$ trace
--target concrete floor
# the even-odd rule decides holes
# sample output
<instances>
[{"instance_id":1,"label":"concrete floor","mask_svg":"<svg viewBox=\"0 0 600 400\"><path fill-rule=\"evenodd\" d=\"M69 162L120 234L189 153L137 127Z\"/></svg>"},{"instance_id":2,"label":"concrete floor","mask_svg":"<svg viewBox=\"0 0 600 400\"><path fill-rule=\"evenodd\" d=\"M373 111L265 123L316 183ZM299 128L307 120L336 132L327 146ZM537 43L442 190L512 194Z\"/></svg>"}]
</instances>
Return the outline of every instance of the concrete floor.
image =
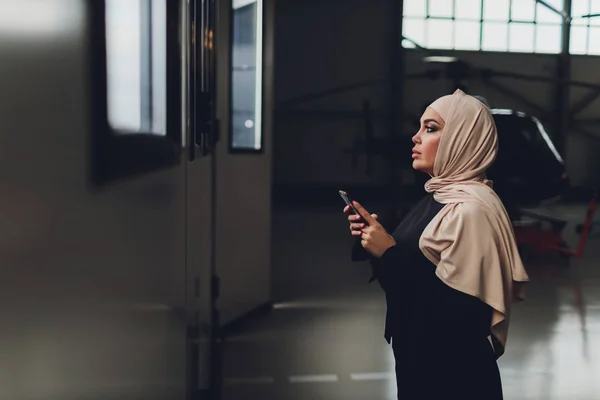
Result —
<instances>
[{"instance_id":1,"label":"concrete floor","mask_svg":"<svg viewBox=\"0 0 600 400\"><path fill-rule=\"evenodd\" d=\"M274 311L254 320L228 338L224 345L224 400L256 398L262 400L277 399L395 399L396 387L392 351L383 338L385 307L383 294L376 282L367 284L370 273L367 263L350 263L350 248L352 243L344 216L338 212L278 210L274 216L274 294L277 301ZM582 400L600 399L600 243L600 238L591 238L582 258L567 261L556 256L534 257L526 262L532 281L528 289L529 300L514 307L506 354L499 361L505 398L515 400L543 399ZM565 230L570 246L576 246L577 238L573 227L585 217L585 206L553 206L548 212L565 215L573 222Z\"/></svg>"}]
</instances>

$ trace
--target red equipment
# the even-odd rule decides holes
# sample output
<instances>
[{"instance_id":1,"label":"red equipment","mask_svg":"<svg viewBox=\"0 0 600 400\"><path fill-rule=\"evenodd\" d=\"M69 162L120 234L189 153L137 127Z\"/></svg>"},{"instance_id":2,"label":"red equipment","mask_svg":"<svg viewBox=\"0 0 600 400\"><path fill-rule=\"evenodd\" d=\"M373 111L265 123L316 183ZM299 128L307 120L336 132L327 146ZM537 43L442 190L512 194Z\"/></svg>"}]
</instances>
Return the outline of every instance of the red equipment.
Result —
<instances>
[{"instance_id":1,"label":"red equipment","mask_svg":"<svg viewBox=\"0 0 600 400\"><path fill-rule=\"evenodd\" d=\"M520 249L526 248L534 252L541 253L556 252L561 255L568 257L573 257L577 258L581 257L592 225L595 212L600 195L600 189L598 189L589 204L587 214L580 237L579 242L576 249L569 248L562 234L564 229L567 224L567 221L541 214L522 210L521 214L528 217L534 218L534 220L518 221L513 221L513 225L517 243ZM543 222L550 222L550 229L544 229Z\"/></svg>"}]
</instances>

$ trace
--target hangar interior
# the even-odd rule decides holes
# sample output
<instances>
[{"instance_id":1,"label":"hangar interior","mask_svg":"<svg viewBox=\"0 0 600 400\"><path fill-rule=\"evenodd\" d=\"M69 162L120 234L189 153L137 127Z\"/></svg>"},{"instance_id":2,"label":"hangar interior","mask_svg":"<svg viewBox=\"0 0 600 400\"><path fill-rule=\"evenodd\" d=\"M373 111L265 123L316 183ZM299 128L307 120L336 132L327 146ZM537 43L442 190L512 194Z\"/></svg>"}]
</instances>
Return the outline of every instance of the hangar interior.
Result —
<instances>
[{"instance_id":1,"label":"hangar interior","mask_svg":"<svg viewBox=\"0 0 600 400\"><path fill-rule=\"evenodd\" d=\"M379 286L371 282L369 264L351 262L352 240L338 190L344 189L371 212L401 214L423 194L424 176L411 168L410 150L421 112L436 98L460 88L486 100L497 124L501 149L491 176L511 215L524 263L531 277L527 301L514 307L507 351L499 361L505 399L599 399L600 342L594 339L600 319L599 222L595 209L600 185L600 0L369 0L5 0L0 5L0 175L2 226L0 236L2 344L0 362L0 400L126 399L395 399L394 355L382 336L386 302Z\"/></svg>"}]
</instances>

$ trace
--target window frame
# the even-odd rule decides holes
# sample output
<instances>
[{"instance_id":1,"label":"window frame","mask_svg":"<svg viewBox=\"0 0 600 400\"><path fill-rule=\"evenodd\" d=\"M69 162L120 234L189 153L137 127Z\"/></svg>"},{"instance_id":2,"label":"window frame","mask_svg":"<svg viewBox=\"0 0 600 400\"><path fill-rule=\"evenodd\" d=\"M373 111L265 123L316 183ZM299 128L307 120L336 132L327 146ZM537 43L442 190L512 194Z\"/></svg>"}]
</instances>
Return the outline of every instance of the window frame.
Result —
<instances>
[{"instance_id":1,"label":"window frame","mask_svg":"<svg viewBox=\"0 0 600 400\"><path fill-rule=\"evenodd\" d=\"M182 144L182 123L181 119L182 99L181 71L182 67L180 43L180 24L179 20L180 6L178 1L165 0L166 6L166 128L165 136L143 131L132 134L124 134L110 125L108 117L108 104L106 30L106 0L93 0L88 3L89 39L90 125L90 137L88 150L89 158L89 178L93 186L102 186L112 182L130 178L174 166L181 162Z\"/></svg>"},{"instance_id":2,"label":"window frame","mask_svg":"<svg viewBox=\"0 0 600 400\"><path fill-rule=\"evenodd\" d=\"M265 13L264 0L256 0L257 13L256 16L256 27L256 43L260 43L261 53L257 60L261 62L256 67L256 76L260 75L260 82L257 82L255 88L260 88L260 105L257 104L255 106L260 106L260 143L259 148L247 147L237 147L233 145L234 133L233 125L234 119L233 104L234 100L233 57L235 36L234 13L233 0L230 4L229 13L229 49L230 63L228 71L229 95L229 115L228 152L231 154L248 154L260 155L265 153L264 120L265 122L265 101L264 96L265 90L264 73L265 57L264 44L265 30L264 17ZM256 97L256 89L255 91L255 99Z\"/></svg>"},{"instance_id":3,"label":"window frame","mask_svg":"<svg viewBox=\"0 0 600 400\"><path fill-rule=\"evenodd\" d=\"M446 17L430 16L430 4L431 0L426 0L426 12L424 17L415 17L402 15L403 21L410 20L426 21L431 20L441 20L452 21L453 30L452 37L452 48L446 48L430 47L417 42L408 36L402 35L403 48L410 49L413 47L404 47L404 41L416 43L421 47L429 50L450 51L466 51L491 52L521 54L540 54L551 55L560 54L560 49L554 52L540 51L536 51L537 33L537 26L553 26L561 29L562 36L562 23L558 23L542 22L538 21L538 7L543 6L535 0L531 0L534 4L534 13L532 21L527 21L516 19L513 20L513 4L514 0L509 0L508 20L504 21L496 21L485 19L485 2L491 0L480 0L481 7L479 14L479 19L461 18L456 18L456 0L452 0L452 17ZM477 49L456 49L455 34L454 28L457 21L476 22L479 24L479 45ZM510 50L510 28L511 24L525 24L534 26L533 48L532 51L518 51ZM501 23L505 24L507 28L505 50L489 50L484 48L484 24L487 22ZM429 42L427 35L425 31L425 41Z\"/></svg>"}]
</instances>

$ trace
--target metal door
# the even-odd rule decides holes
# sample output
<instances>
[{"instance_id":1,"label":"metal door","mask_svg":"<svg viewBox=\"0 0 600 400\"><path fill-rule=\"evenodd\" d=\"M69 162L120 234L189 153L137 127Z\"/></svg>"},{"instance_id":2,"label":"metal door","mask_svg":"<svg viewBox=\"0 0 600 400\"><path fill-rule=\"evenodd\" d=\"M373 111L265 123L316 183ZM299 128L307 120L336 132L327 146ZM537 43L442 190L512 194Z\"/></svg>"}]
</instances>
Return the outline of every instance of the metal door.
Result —
<instances>
[{"instance_id":1,"label":"metal door","mask_svg":"<svg viewBox=\"0 0 600 400\"><path fill-rule=\"evenodd\" d=\"M188 50L186 64L188 68L187 97L188 123L188 132L186 176L187 264L191 288L190 293L190 323L189 327L190 353L190 383L192 391L196 390L197 396L203 399L216 399L220 392L220 358L217 343L217 331L219 324L216 302L218 297L219 284L215 266L216 208L215 194L216 174L215 168L216 162L214 149L218 139L219 129L215 116L216 83L215 54L216 39L214 32L216 13L216 5L214 0L189 0L187 24L190 33L187 40Z\"/></svg>"}]
</instances>

